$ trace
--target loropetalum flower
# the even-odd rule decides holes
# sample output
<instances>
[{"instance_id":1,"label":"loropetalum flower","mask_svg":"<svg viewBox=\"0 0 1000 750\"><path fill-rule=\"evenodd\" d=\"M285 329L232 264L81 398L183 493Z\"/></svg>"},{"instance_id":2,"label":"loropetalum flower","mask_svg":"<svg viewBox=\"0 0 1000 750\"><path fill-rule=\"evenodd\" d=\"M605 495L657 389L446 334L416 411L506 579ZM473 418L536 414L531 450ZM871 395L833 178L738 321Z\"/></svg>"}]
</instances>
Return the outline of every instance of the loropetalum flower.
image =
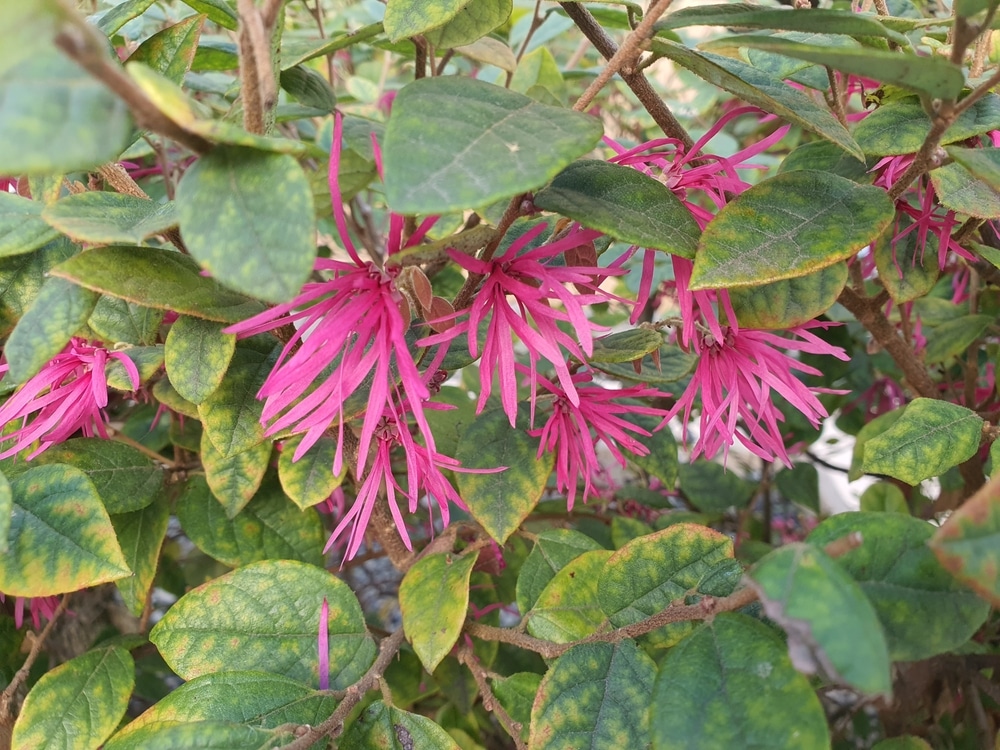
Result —
<instances>
[{"instance_id":1,"label":"loropetalum flower","mask_svg":"<svg viewBox=\"0 0 1000 750\"><path fill-rule=\"evenodd\" d=\"M338 180L343 120L336 116L328 175L333 211L341 243L350 260L316 259L314 269L331 277L324 281L308 282L294 299L226 329L243 337L290 325L296 329L257 396L265 400L262 418L270 435L286 430L305 434L294 455L296 461L335 423L340 434L333 473L339 473L343 464L343 438L346 423L364 411L356 469L359 478L364 472L377 427L387 410L394 421L402 420L397 405L405 403L427 445L433 450L433 440L422 406L431 394L405 337L410 324L408 304L396 284L400 269L362 260L350 238ZM437 217L427 218L403 244L404 217L391 214L386 251L389 256L421 242ZM347 400L362 388L368 388L367 396L354 411ZM426 371L432 375L436 368L433 364Z\"/></svg>"},{"instance_id":2,"label":"loropetalum flower","mask_svg":"<svg viewBox=\"0 0 1000 750\"><path fill-rule=\"evenodd\" d=\"M601 232L573 226L566 235L532 249L525 249L549 227L544 222L527 231L498 256L486 262L454 251L450 257L471 273L482 275L484 280L465 316L450 329L424 339L421 343L427 345L447 343L461 335L466 334L470 356L479 357L478 335L481 323L488 319L480 369L481 387L476 413L482 411L493 390L494 370L498 375L501 404L511 424L515 424L517 409L517 384L515 355L512 336L516 336L526 348L530 365L527 369L534 407L538 362L543 357L551 363L570 403L579 405L579 398L566 361L566 353L581 360L593 353L592 334L606 330L587 319L585 306L608 301L612 296L599 290L597 285L605 278L625 273L622 269L591 266L557 265L553 262L564 254L599 237ZM560 328L561 323L571 326L573 335ZM575 292L568 289L567 284L575 284ZM593 290L584 294L580 289Z\"/></svg>"},{"instance_id":3,"label":"loropetalum flower","mask_svg":"<svg viewBox=\"0 0 1000 750\"><path fill-rule=\"evenodd\" d=\"M60 603L60 599L56 596L44 596L40 597L15 597L14 612L15 627L19 629L23 626L25 607L28 607L33 627L36 631L41 629L42 618L51 621ZM0 592L0 602L6 601L6 596Z\"/></svg>"},{"instance_id":4,"label":"loropetalum flower","mask_svg":"<svg viewBox=\"0 0 1000 750\"><path fill-rule=\"evenodd\" d=\"M650 387L640 385L614 390L592 384L593 376L588 372L578 372L571 375L578 401L574 404L563 387L543 377L537 377L537 383L554 397L552 412L544 425L529 432L532 436L540 437L539 459L545 451L554 453L557 489L566 494L568 510L573 510L579 483L583 483L582 501L586 502L594 490L593 479L605 473L596 451L597 442L603 442L612 456L623 468L627 463L622 450L641 456L648 455L649 449L637 437L649 437L651 433L623 416L629 414L646 415L662 419L669 413L664 409L629 402L625 399L645 399L669 396Z\"/></svg>"},{"instance_id":5,"label":"loropetalum flower","mask_svg":"<svg viewBox=\"0 0 1000 750\"><path fill-rule=\"evenodd\" d=\"M134 388L139 388L140 378L134 362L123 352L113 351L74 337L59 354L43 366L39 372L27 380L0 408L0 427L4 432L0 444L8 446L0 454L0 459L11 457L39 441L39 445L27 456L29 460L53 445L64 441L80 430L86 436L107 437L105 408L108 403L108 387L105 369L109 360L118 360L124 368ZM5 363L0 366L0 373L6 374L9 366ZM8 426L20 424L13 431Z\"/></svg>"},{"instance_id":6,"label":"loropetalum flower","mask_svg":"<svg viewBox=\"0 0 1000 750\"><path fill-rule=\"evenodd\" d=\"M850 358L841 348L833 346L813 333L813 329L824 329L836 324L826 322L813 321L785 330L783 335L769 331L724 327L722 339L707 331L699 332L692 347L699 357L694 374L684 392L669 413L666 420L682 413L685 423L689 422L696 397L700 397L699 436L691 451L691 459L703 454L710 458L722 450L727 457L729 448L737 440L753 453L766 460L779 460L791 466L779 424L785 418L772 400L774 392L783 397L815 426L829 414L815 394L826 391L810 389L793 372L820 375L820 371L803 363L782 350L831 355L845 361Z\"/></svg>"}]
</instances>

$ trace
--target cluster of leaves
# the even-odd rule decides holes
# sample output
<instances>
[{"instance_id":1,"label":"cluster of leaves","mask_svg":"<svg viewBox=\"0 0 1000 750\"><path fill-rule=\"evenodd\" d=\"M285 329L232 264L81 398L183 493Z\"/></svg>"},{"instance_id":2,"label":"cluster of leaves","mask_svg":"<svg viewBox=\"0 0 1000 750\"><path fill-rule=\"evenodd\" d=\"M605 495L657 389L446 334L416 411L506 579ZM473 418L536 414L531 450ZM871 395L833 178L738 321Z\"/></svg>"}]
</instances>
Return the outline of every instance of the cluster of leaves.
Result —
<instances>
[{"instance_id":1,"label":"cluster of leaves","mask_svg":"<svg viewBox=\"0 0 1000 750\"><path fill-rule=\"evenodd\" d=\"M1000 577L996 318L1000 308L1000 100L992 36L997 2L957 0L950 16L901 0L832 8L568 2L390 0L383 4L284 0L126 0L114 4L40 0L0 7L0 396L0 676L0 733L15 748L687 748L992 747L1000 717ZM854 438L848 478L875 477L856 512L823 517L815 448L828 422Z\"/></svg>"}]
</instances>

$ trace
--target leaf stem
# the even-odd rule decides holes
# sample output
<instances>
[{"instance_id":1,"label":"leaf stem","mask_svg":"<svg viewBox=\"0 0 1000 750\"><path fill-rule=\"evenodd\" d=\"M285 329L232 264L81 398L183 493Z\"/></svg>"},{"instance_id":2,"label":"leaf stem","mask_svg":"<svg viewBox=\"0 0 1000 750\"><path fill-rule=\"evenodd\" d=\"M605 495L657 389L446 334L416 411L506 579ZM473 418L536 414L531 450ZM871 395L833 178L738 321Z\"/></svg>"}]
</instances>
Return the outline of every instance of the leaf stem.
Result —
<instances>
[{"instance_id":1,"label":"leaf stem","mask_svg":"<svg viewBox=\"0 0 1000 750\"><path fill-rule=\"evenodd\" d=\"M483 707L489 712L493 713L497 719L514 741L516 750L527 750L527 746L521 738L522 725L514 721L495 696L487 680L486 671L479 662L470 646L464 644L458 648L457 656L458 661L468 667L473 676L482 698Z\"/></svg>"}]
</instances>

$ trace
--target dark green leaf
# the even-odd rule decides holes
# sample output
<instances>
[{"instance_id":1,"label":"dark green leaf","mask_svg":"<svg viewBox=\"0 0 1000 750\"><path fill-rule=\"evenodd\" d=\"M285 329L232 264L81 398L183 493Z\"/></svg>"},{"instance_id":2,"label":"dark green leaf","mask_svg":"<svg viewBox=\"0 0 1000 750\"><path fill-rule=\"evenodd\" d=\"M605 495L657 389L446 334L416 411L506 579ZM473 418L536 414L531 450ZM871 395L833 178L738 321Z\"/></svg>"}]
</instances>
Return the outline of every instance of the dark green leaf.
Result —
<instances>
[{"instance_id":1,"label":"dark green leaf","mask_svg":"<svg viewBox=\"0 0 1000 750\"><path fill-rule=\"evenodd\" d=\"M222 325L216 322L181 315L172 325L165 342L165 361L166 371L172 385L183 398L197 405L209 398L221 384L233 357L236 346L236 335L221 333Z\"/></svg>"},{"instance_id":2,"label":"dark green leaf","mask_svg":"<svg viewBox=\"0 0 1000 750\"><path fill-rule=\"evenodd\" d=\"M866 154L873 156L908 154L917 152L931 130L932 125L918 98L909 97L887 102L869 114L854 129L854 137ZM952 126L947 129L942 139L943 145L961 141L1000 127L1000 96L988 94L962 113Z\"/></svg>"},{"instance_id":3,"label":"dark green leaf","mask_svg":"<svg viewBox=\"0 0 1000 750\"><path fill-rule=\"evenodd\" d=\"M630 462L661 481L666 488L673 488L677 480L679 468L678 463L678 448L672 432L666 427L660 429L662 420L655 416L632 413L624 416L625 420L640 427L650 434L648 437L642 436L638 438L649 451L646 455L629 453L628 458Z\"/></svg>"},{"instance_id":4,"label":"dark green leaf","mask_svg":"<svg viewBox=\"0 0 1000 750\"><path fill-rule=\"evenodd\" d=\"M741 478L721 465L701 459L692 464L682 464L679 469L680 487L685 496L698 510L710 513L722 513L732 507L742 508L749 502L756 488L756 484Z\"/></svg>"},{"instance_id":5,"label":"dark green leaf","mask_svg":"<svg viewBox=\"0 0 1000 750\"><path fill-rule=\"evenodd\" d=\"M47 222L76 241L94 244L139 244L146 238L177 224L173 203L160 204L153 201L111 192L89 191L67 196L46 207L42 215Z\"/></svg>"},{"instance_id":6,"label":"dark green leaf","mask_svg":"<svg viewBox=\"0 0 1000 750\"><path fill-rule=\"evenodd\" d=\"M846 263L838 263L797 278L784 280L758 286L734 288L728 291L740 327L758 329L787 329L810 321L827 311L836 301L848 278L848 268Z\"/></svg>"},{"instance_id":7,"label":"dark green leaf","mask_svg":"<svg viewBox=\"0 0 1000 750\"><path fill-rule=\"evenodd\" d=\"M430 719L420 715L406 712L386 704L381 700L373 703L350 725L340 743L343 748L356 748L360 750L383 748L390 750L404 750L408 748L423 750L461 750L454 740L439 726Z\"/></svg>"},{"instance_id":8,"label":"dark green leaf","mask_svg":"<svg viewBox=\"0 0 1000 750\"><path fill-rule=\"evenodd\" d=\"M170 511L170 502L166 496L161 495L154 502L139 510L128 513L110 515L110 519L127 563L135 575L115 581L124 602L131 612L138 617L142 614L155 577L161 548L167 529Z\"/></svg>"},{"instance_id":9,"label":"dark green leaf","mask_svg":"<svg viewBox=\"0 0 1000 750\"><path fill-rule=\"evenodd\" d=\"M791 151L782 161L779 167L779 172L798 170L826 171L862 183L871 183L874 177L868 170L868 166L830 141L811 141L802 144Z\"/></svg>"},{"instance_id":10,"label":"dark green leaf","mask_svg":"<svg viewBox=\"0 0 1000 750\"><path fill-rule=\"evenodd\" d=\"M639 373L631 363L592 362L594 368L623 380L643 383L656 388L677 382L687 376L697 363L697 356L686 352L676 345L666 343L660 347L658 358L654 360L653 355L647 355L641 360Z\"/></svg>"},{"instance_id":11,"label":"dark green leaf","mask_svg":"<svg viewBox=\"0 0 1000 750\"><path fill-rule=\"evenodd\" d=\"M164 316L163 311L141 306L116 297L103 295L98 300L87 322L88 327L104 341L111 343L126 343L136 345L154 345L158 339L160 325Z\"/></svg>"},{"instance_id":12,"label":"dark green leaf","mask_svg":"<svg viewBox=\"0 0 1000 750\"><path fill-rule=\"evenodd\" d=\"M912 220L902 214L893 228L882 234L875 245L874 255L879 277L894 301L901 303L911 301L927 294L933 287L937 280L939 272L937 263L938 239L934 233L927 233L925 244L921 244L918 230L914 228L898 241L893 242L894 236L912 226Z\"/></svg>"},{"instance_id":13,"label":"dark green leaf","mask_svg":"<svg viewBox=\"0 0 1000 750\"><path fill-rule=\"evenodd\" d=\"M819 514L820 506L819 476L816 467L810 463L796 463L790 469L782 470L776 475L775 480L777 487L784 497Z\"/></svg>"},{"instance_id":14,"label":"dark green leaf","mask_svg":"<svg viewBox=\"0 0 1000 750\"><path fill-rule=\"evenodd\" d=\"M332 113L336 105L336 96L329 83L318 73L305 65L299 65L282 70L280 76L280 86L302 104L319 110L325 113Z\"/></svg>"},{"instance_id":15,"label":"dark green leaf","mask_svg":"<svg viewBox=\"0 0 1000 750\"><path fill-rule=\"evenodd\" d=\"M659 332L649 328L636 328L611 334L593 340L593 354L588 360L593 363L624 363L642 359L646 355L659 349L663 343L663 335Z\"/></svg>"},{"instance_id":16,"label":"dark green leaf","mask_svg":"<svg viewBox=\"0 0 1000 750\"><path fill-rule=\"evenodd\" d=\"M520 736L521 740L526 742L528 738L531 710L542 679L542 675L529 672L519 672L506 677L493 678L492 690L498 701L512 719L522 726Z\"/></svg>"},{"instance_id":17,"label":"dark green leaf","mask_svg":"<svg viewBox=\"0 0 1000 750\"><path fill-rule=\"evenodd\" d=\"M30 200L7 192L0 192L0 258L27 253L40 248L56 238L59 233L40 217L44 208L44 203Z\"/></svg>"},{"instance_id":18,"label":"dark green leaf","mask_svg":"<svg viewBox=\"0 0 1000 750\"><path fill-rule=\"evenodd\" d=\"M540 594L558 571L585 552L602 549L597 542L580 532L569 529L551 529L539 533L530 552L521 567L516 584L516 598L519 612L526 612L532 609Z\"/></svg>"},{"instance_id":19,"label":"dark green leaf","mask_svg":"<svg viewBox=\"0 0 1000 750\"><path fill-rule=\"evenodd\" d=\"M989 315L967 315L934 327L927 336L927 343L924 359L927 364L947 362L953 358L960 356L996 322L994 317Z\"/></svg>"}]
</instances>

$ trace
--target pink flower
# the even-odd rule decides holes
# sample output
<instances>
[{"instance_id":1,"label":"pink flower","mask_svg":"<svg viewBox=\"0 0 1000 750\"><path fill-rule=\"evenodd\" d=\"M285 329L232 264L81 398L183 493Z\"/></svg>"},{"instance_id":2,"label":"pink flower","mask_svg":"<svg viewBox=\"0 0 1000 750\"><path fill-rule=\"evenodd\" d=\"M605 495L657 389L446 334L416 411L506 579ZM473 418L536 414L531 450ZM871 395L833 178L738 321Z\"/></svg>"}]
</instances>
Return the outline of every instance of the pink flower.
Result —
<instances>
[{"instance_id":1,"label":"pink flower","mask_svg":"<svg viewBox=\"0 0 1000 750\"><path fill-rule=\"evenodd\" d=\"M317 644L318 648L319 683L319 690L325 690L329 689L330 665L329 660L329 606L327 598L324 597L321 607Z\"/></svg>"},{"instance_id":2,"label":"pink flower","mask_svg":"<svg viewBox=\"0 0 1000 750\"><path fill-rule=\"evenodd\" d=\"M623 401L629 399L664 397L669 395L643 385L614 390L588 384L594 379L587 371L571 375L578 398L574 405L562 387L542 377L537 378L538 383L555 397L552 414L543 426L528 433L541 439L538 457L545 451L554 452L558 491L566 493L568 510L573 510L579 480L583 480L582 501L586 502L594 490L592 480L605 472L596 453L596 443L603 442L620 466L627 465L622 449L637 455L648 455L650 449L633 436L650 437L650 432L624 418L627 414L639 414L665 418L666 410Z\"/></svg>"},{"instance_id":3,"label":"pink flower","mask_svg":"<svg viewBox=\"0 0 1000 750\"><path fill-rule=\"evenodd\" d=\"M79 430L86 436L107 437L105 408L108 403L107 379L105 370L108 360L118 360L124 368L134 388L138 388L140 380L136 365L123 352L113 352L101 346L89 344L83 339L73 338L62 351L26 382L0 408L0 430L4 431L2 442L14 441L13 445L0 452L0 459L12 456L41 441L27 458L31 459L53 445L66 440ZM8 364L1 364L0 373L7 373ZM10 426L19 423L18 428L10 430Z\"/></svg>"},{"instance_id":4,"label":"pink flower","mask_svg":"<svg viewBox=\"0 0 1000 750\"><path fill-rule=\"evenodd\" d=\"M15 597L14 612L15 627L19 629L23 626L25 605L29 607L32 624L36 631L40 630L42 618L48 620L52 619L60 603L60 598L56 596L45 596L41 597ZM6 601L5 595L0 592L0 602Z\"/></svg>"},{"instance_id":5,"label":"pink flower","mask_svg":"<svg viewBox=\"0 0 1000 750\"><path fill-rule=\"evenodd\" d=\"M225 330L243 337L293 324L296 329L257 396L265 400L262 418L269 435L286 430L305 434L294 455L296 461L333 425L338 424L339 438L333 473L339 473L343 464L343 438L346 422L364 412L356 470L359 477L363 474L376 429L387 409L394 420L400 417L395 405L405 403L428 445L433 449L433 439L423 412L423 402L431 397L425 378L419 370L406 335L410 325L409 305L395 283L401 271L361 259L350 238L337 178L341 148L342 120L336 117L329 175L334 217L349 260L316 259L314 268L331 276L326 281L308 282L296 298ZM386 252L388 256L402 250L403 216L391 216ZM406 247L420 243L437 218L433 217L422 224L406 241ZM348 399L367 387L369 394L352 405ZM436 369L434 363L427 370L431 375Z\"/></svg>"},{"instance_id":6,"label":"pink flower","mask_svg":"<svg viewBox=\"0 0 1000 750\"><path fill-rule=\"evenodd\" d=\"M522 235L500 255L486 262L457 252L450 253L453 260L471 272L485 277L465 318L448 330L421 340L422 345L446 343L466 333L470 356L479 357L478 333L481 323L488 320L480 370L481 386L477 414L483 410L492 392L494 369L498 372L501 404L513 427L517 410L517 384L512 336L516 335L528 351L531 390L534 395L538 360L545 357L554 367L557 377L571 403L580 404L566 361L566 353L582 361L593 352L592 332L606 330L587 319L585 306L611 299L611 295L599 291L596 286L603 278L624 273L622 269L558 265L554 262L565 253L599 237L599 232L574 226L566 236L532 249L525 249L548 227L541 223ZM560 322L572 326L573 336L560 328ZM577 285L575 292L568 289L567 284ZM590 293L579 292L581 288L593 289Z\"/></svg>"},{"instance_id":7,"label":"pink flower","mask_svg":"<svg viewBox=\"0 0 1000 750\"><path fill-rule=\"evenodd\" d=\"M779 424L784 418L773 402L773 392L783 397L815 426L829 414L815 394L830 391L808 388L792 371L815 375L822 373L780 350L785 350L832 355L842 360L850 359L843 350L829 344L814 334L811 329L831 327L832 323L813 321L790 329L786 333L796 336L799 340L763 330L725 328L721 339L709 332L700 332L692 347L700 356L695 372L687 388L668 415L667 420L682 412L685 423L689 422L696 397L700 396L699 437L692 449L691 459L703 454L712 459L722 448L727 457L729 448L737 440L753 453L766 460L780 460L790 466Z\"/></svg>"}]
</instances>

